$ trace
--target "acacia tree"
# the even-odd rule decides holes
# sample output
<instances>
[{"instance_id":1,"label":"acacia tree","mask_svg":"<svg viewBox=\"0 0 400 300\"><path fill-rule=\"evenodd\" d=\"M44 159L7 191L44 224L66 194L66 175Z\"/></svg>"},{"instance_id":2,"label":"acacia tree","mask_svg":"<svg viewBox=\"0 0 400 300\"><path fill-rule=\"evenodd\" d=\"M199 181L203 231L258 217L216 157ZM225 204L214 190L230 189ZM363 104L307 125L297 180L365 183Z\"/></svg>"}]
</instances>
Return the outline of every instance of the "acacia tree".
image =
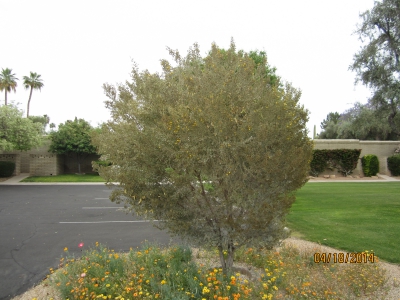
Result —
<instances>
[{"instance_id":1,"label":"acacia tree","mask_svg":"<svg viewBox=\"0 0 400 300\"><path fill-rule=\"evenodd\" d=\"M40 77L42 76L34 72L30 72L30 76L24 76L23 78L23 82L25 89L30 89L30 92L27 107L27 117L29 117L30 102L32 97L32 93L34 89L36 89L40 91L44 84L41 78Z\"/></svg>"},{"instance_id":2,"label":"acacia tree","mask_svg":"<svg viewBox=\"0 0 400 300\"><path fill-rule=\"evenodd\" d=\"M384 114L390 127L395 134L400 138L400 123L397 116L400 108L400 2L397 0L384 0L380 2L376 1L372 10L368 10L361 15L363 21L356 32L362 42L367 42L356 55L355 53L353 63L349 68L357 73L356 82L361 82L373 90L373 95L370 102L377 107L377 113L381 115Z\"/></svg>"},{"instance_id":3,"label":"acacia tree","mask_svg":"<svg viewBox=\"0 0 400 300\"><path fill-rule=\"evenodd\" d=\"M92 126L88 122L83 119L77 119L76 117L74 121L68 120L63 124L59 124L57 131L50 131L50 137L51 143L49 149L49 151L54 153L75 156L78 167L79 173L81 173L81 162L87 155L92 154L96 154L96 150L91 141L91 135L93 131Z\"/></svg>"},{"instance_id":4,"label":"acacia tree","mask_svg":"<svg viewBox=\"0 0 400 300\"><path fill-rule=\"evenodd\" d=\"M299 104L300 92L288 84L282 87L270 84L270 76L265 76L266 59L258 67L246 52L236 51L232 41L230 49L223 51L213 44L209 55L202 59L197 43L184 58L176 51L170 50L175 66L166 60L161 61L163 73L140 72L135 65L132 71L132 81L118 87L104 85L105 92L109 99L106 106L111 110L112 120L102 126L102 132L94 137L94 142L102 156L114 165L100 168L100 174L109 181L118 181L121 188L113 190L110 200L124 203L129 209L139 215L158 221L157 226L199 245L206 245L218 248L222 266L225 272L232 267L234 250L241 245L273 247L284 235L285 216L295 199L294 192L306 182L312 153L312 143L307 136L306 124L308 112Z\"/></svg>"},{"instance_id":5,"label":"acacia tree","mask_svg":"<svg viewBox=\"0 0 400 300\"><path fill-rule=\"evenodd\" d=\"M12 105L5 105L0 107L0 150L6 151L19 150L28 150L41 144L42 138L42 128L41 124L32 122L32 120L22 117L22 112Z\"/></svg>"},{"instance_id":6,"label":"acacia tree","mask_svg":"<svg viewBox=\"0 0 400 300\"><path fill-rule=\"evenodd\" d=\"M16 92L17 82L18 78L15 77L15 74L12 73L12 69L7 68L2 70L0 73L0 91L5 91L5 105L7 105L7 93L12 91Z\"/></svg>"}]
</instances>

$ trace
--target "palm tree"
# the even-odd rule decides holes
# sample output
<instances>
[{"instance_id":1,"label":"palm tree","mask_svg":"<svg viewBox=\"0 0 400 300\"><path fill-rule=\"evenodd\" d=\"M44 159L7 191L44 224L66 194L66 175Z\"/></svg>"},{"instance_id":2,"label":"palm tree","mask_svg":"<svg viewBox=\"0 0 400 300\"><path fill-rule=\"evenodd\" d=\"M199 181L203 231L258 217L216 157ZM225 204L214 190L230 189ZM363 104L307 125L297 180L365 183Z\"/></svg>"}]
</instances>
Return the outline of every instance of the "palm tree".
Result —
<instances>
[{"instance_id":1,"label":"palm tree","mask_svg":"<svg viewBox=\"0 0 400 300\"><path fill-rule=\"evenodd\" d=\"M0 74L0 91L5 90L5 105L7 105L7 92L11 92L12 90L15 92L16 92L17 82L15 81L19 80L15 77L15 74L12 74L12 69L9 69L7 68L2 70Z\"/></svg>"},{"instance_id":2,"label":"palm tree","mask_svg":"<svg viewBox=\"0 0 400 300\"><path fill-rule=\"evenodd\" d=\"M30 93L27 108L27 117L29 117L29 111L30 103L32 95L33 89L36 89L41 90L41 89L44 85L41 78L40 79L41 76L36 73L32 72L30 72L30 76L24 76L23 78L23 82L24 86L26 89L30 88Z\"/></svg>"}]
</instances>

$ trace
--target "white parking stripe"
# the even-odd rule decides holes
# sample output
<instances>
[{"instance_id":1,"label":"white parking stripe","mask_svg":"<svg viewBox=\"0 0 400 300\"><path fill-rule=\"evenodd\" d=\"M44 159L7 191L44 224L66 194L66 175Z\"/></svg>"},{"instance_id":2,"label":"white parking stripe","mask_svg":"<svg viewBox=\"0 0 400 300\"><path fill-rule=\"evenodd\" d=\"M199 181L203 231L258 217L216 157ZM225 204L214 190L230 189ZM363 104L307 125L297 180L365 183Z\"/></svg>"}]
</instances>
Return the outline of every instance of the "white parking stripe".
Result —
<instances>
[{"instance_id":1,"label":"white parking stripe","mask_svg":"<svg viewBox=\"0 0 400 300\"><path fill-rule=\"evenodd\" d=\"M148 222L152 222L149 220L137 220L135 221L102 221L84 222L59 222L59 224L90 224L107 223L135 223ZM156 222L158 222L158 220L153 220Z\"/></svg>"},{"instance_id":2,"label":"white parking stripe","mask_svg":"<svg viewBox=\"0 0 400 300\"><path fill-rule=\"evenodd\" d=\"M96 200L105 200L105 199L109 200L109 198L93 198Z\"/></svg>"},{"instance_id":3,"label":"white parking stripe","mask_svg":"<svg viewBox=\"0 0 400 300\"><path fill-rule=\"evenodd\" d=\"M125 208L122 206L118 206L120 207L82 207L82 209L114 209Z\"/></svg>"}]
</instances>

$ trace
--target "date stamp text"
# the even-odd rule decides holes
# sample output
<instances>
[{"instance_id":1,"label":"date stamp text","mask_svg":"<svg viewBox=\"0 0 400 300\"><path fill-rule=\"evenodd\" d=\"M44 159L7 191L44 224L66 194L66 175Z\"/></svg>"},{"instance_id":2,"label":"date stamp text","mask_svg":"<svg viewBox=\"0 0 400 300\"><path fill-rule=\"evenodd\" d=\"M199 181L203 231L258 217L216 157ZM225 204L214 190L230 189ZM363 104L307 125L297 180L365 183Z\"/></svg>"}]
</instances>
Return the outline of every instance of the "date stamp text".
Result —
<instances>
[{"instance_id":1,"label":"date stamp text","mask_svg":"<svg viewBox=\"0 0 400 300\"><path fill-rule=\"evenodd\" d=\"M359 252L347 253L340 252L338 253L321 253L317 252L315 253L314 254L314 263L331 263L329 262L338 263L373 263L375 262L375 258L374 253Z\"/></svg>"}]
</instances>

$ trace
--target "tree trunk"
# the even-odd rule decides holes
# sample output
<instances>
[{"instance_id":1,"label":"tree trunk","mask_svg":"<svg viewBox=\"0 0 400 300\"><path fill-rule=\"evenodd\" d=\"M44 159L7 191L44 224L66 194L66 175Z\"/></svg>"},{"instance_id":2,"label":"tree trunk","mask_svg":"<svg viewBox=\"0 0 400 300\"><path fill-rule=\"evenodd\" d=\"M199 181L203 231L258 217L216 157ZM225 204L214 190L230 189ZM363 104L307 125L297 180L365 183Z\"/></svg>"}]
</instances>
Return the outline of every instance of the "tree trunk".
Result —
<instances>
[{"instance_id":1,"label":"tree trunk","mask_svg":"<svg viewBox=\"0 0 400 300\"><path fill-rule=\"evenodd\" d=\"M79 154L77 152L76 154L78 166L78 174L81 174L81 158Z\"/></svg>"},{"instance_id":2,"label":"tree trunk","mask_svg":"<svg viewBox=\"0 0 400 300\"><path fill-rule=\"evenodd\" d=\"M29 111L31 98L33 89L31 85L30 93L27 106L27 119L29 116Z\"/></svg>"},{"instance_id":3,"label":"tree trunk","mask_svg":"<svg viewBox=\"0 0 400 300\"><path fill-rule=\"evenodd\" d=\"M234 254L235 246L234 248L233 243L231 240L228 245L227 256L225 259L223 247L221 246L218 247L220 260L224 275L230 273L233 267Z\"/></svg>"},{"instance_id":4,"label":"tree trunk","mask_svg":"<svg viewBox=\"0 0 400 300\"><path fill-rule=\"evenodd\" d=\"M7 89L5 89L5 104L7 107Z\"/></svg>"}]
</instances>

